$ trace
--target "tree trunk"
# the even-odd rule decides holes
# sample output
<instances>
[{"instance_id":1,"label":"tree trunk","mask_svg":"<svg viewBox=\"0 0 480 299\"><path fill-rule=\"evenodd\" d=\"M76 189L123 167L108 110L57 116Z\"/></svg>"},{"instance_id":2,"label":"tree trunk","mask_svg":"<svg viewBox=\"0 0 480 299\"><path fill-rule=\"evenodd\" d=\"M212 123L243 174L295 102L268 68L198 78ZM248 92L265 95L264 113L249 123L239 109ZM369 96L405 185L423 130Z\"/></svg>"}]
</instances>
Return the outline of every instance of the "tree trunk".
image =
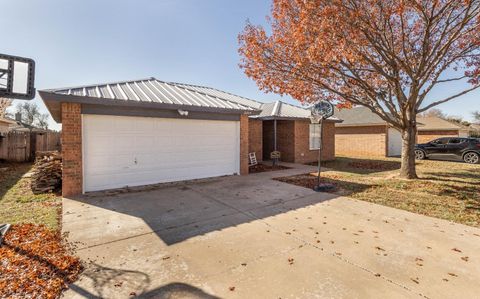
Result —
<instances>
[{"instance_id":1,"label":"tree trunk","mask_svg":"<svg viewBox=\"0 0 480 299\"><path fill-rule=\"evenodd\" d=\"M407 126L402 132L402 157L400 175L401 178L414 179L418 178L416 172L415 161L415 157L414 150L416 142L416 136L417 130L416 126L415 121L411 121Z\"/></svg>"}]
</instances>

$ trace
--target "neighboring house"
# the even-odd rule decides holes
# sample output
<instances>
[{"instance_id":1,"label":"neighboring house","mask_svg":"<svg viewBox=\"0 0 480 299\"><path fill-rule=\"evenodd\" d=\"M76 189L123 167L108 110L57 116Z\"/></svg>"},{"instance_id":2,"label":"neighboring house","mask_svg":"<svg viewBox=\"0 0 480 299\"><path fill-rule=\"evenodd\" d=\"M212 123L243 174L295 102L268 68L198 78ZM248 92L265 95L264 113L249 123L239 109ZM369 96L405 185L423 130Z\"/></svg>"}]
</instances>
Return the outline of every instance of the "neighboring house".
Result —
<instances>
[{"instance_id":1,"label":"neighboring house","mask_svg":"<svg viewBox=\"0 0 480 299\"><path fill-rule=\"evenodd\" d=\"M277 123L277 149L282 152L282 160L296 162L310 162L315 160L313 143L320 141L315 130L310 131L308 110L278 102L270 104L265 104L215 89L206 87L160 81L154 78L148 79L68 88L45 90L39 92L54 120L62 124L63 185L62 191L64 196L71 196L85 192L124 187L236 174L248 174L248 152L255 152L260 160L275 148L269 143L273 135L272 124ZM334 119L326 122L326 133L322 143L326 159L334 159Z\"/></svg>"},{"instance_id":2,"label":"neighboring house","mask_svg":"<svg viewBox=\"0 0 480 299\"><path fill-rule=\"evenodd\" d=\"M469 127L470 131L470 135L474 137L480 137L480 124L471 124Z\"/></svg>"},{"instance_id":3,"label":"neighboring house","mask_svg":"<svg viewBox=\"0 0 480 299\"><path fill-rule=\"evenodd\" d=\"M0 118L0 133L5 133L13 131L20 132L36 132L41 133L46 132L49 130L42 129L22 122L21 119L21 115L17 114L16 113L15 119L5 118Z\"/></svg>"},{"instance_id":4,"label":"neighboring house","mask_svg":"<svg viewBox=\"0 0 480 299\"><path fill-rule=\"evenodd\" d=\"M11 129L16 123L15 121L11 120L12 119L4 118L0 117L0 134L3 134L9 132Z\"/></svg>"},{"instance_id":5,"label":"neighboring house","mask_svg":"<svg viewBox=\"0 0 480 299\"><path fill-rule=\"evenodd\" d=\"M382 119L368 108L359 106L349 109L336 110L336 117L342 119L343 123L337 123L335 131L335 155L360 156L401 156L402 142L401 133L397 130L391 127ZM417 117L417 143L424 143L442 137L457 136L459 137L468 136L468 129L460 125L455 124L437 117Z\"/></svg>"},{"instance_id":6,"label":"neighboring house","mask_svg":"<svg viewBox=\"0 0 480 299\"><path fill-rule=\"evenodd\" d=\"M441 137L468 137L470 132L468 128L459 124L453 123L438 117L417 117L418 128L417 141L419 143L425 143Z\"/></svg>"}]
</instances>

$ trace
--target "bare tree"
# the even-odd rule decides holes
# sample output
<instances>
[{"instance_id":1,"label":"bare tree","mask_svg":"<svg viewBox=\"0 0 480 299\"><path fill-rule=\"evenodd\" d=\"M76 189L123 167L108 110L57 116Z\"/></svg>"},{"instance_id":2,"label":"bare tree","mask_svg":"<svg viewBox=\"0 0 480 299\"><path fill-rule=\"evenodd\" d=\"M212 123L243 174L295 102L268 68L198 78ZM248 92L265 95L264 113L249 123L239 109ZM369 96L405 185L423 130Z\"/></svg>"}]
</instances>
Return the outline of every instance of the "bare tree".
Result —
<instances>
[{"instance_id":1,"label":"bare tree","mask_svg":"<svg viewBox=\"0 0 480 299\"><path fill-rule=\"evenodd\" d=\"M0 117L4 118L7 114L7 113L6 109L11 105L12 101L11 99L4 98L0 98Z\"/></svg>"},{"instance_id":2,"label":"bare tree","mask_svg":"<svg viewBox=\"0 0 480 299\"><path fill-rule=\"evenodd\" d=\"M40 127L38 128L48 129L48 114L42 114L39 109L38 105L32 102L24 102L18 104L16 108L16 112L21 114L21 121L26 124L31 126Z\"/></svg>"},{"instance_id":3,"label":"bare tree","mask_svg":"<svg viewBox=\"0 0 480 299\"><path fill-rule=\"evenodd\" d=\"M438 117L444 119L448 118L447 117L447 115L441 110L437 108L433 108L419 114L420 117Z\"/></svg>"},{"instance_id":4,"label":"bare tree","mask_svg":"<svg viewBox=\"0 0 480 299\"><path fill-rule=\"evenodd\" d=\"M480 111L476 111L472 112L473 118L474 116L474 121L478 123L480 123Z\"/></svg>"}]
</instances>

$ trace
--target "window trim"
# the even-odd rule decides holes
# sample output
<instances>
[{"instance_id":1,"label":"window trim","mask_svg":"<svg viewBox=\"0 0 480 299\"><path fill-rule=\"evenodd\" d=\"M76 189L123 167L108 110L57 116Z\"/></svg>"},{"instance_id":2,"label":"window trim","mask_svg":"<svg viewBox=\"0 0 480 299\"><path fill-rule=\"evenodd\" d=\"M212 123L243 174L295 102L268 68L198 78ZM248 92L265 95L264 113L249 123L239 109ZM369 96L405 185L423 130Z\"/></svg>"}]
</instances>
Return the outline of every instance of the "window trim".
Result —
<instances>
[{"instance_id":1,"label":"window trim","mask_svg":"<svg viewBox=\"0 0 480 299\"><path fill-rule=\"evenodd\" d=\"M314 124L310 123L309 126L309 150L320 150L322 145L322 136L315 137L317 136L312 136L312 126L317 126L315 127L320 128L321 125L319 124ZM319 147L314 147L312 143L312 139L314 138L318 138L319 140Z\"/></svg>"}]
</instances>

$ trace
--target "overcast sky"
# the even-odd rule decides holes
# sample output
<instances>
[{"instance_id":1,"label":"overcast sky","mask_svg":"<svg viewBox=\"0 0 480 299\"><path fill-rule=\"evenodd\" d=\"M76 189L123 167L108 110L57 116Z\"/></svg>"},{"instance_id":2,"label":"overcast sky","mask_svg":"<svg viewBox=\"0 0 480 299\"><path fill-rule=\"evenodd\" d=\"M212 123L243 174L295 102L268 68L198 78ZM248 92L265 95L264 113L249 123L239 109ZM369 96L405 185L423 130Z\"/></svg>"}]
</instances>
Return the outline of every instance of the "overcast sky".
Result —
<instances>
[{"instance_id":1,"label":"overcast sky","mask_svg":"<svg viewBox=\"0 0 480 299\"><path fill-rule=\"evenodd\" d=\"M279 99L278 95L264 93L258 90L254 82L247 78L238 67L239 61L237 35L243 28L247 19L256 24L265 24L265 16L269 14L271 0L113 0L109 1L89 0L44 0L40 1L18 0L0 0L2 11L0 53L30 57L36 61L36 89L42 89L155 77L161 80L206 85L262 101ZM480 109L480 90L476 92L440 106L446 113L471 119L471 111ZM435 90L430 99L452 93L461 87L449 87ZM48 112L38 97L34 101L42 105L43 112ZM52 119L52 127L59 128ZM286 98L291 104L296 101Z\"/></svg>"}]
</instances>

